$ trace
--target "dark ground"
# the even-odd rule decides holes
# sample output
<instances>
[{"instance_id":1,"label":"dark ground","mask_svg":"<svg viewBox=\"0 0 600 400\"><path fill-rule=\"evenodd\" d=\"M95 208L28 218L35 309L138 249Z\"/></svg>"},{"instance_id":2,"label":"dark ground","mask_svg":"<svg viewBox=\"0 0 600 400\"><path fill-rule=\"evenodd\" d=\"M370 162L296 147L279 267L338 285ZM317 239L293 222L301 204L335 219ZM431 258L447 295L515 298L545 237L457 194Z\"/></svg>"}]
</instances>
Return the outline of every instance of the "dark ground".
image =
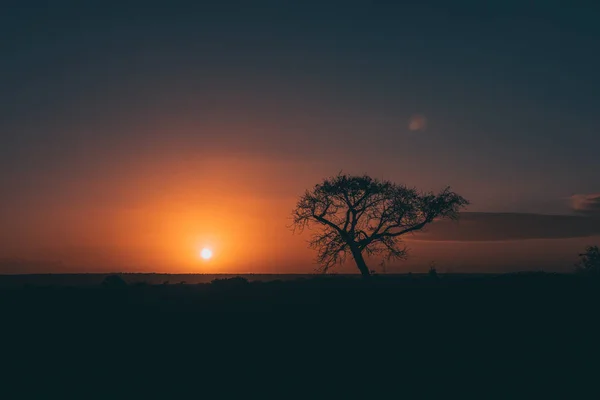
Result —
<instances>
[{"instance_id":1,"label":"dark ground","mask_svg":"<svg viewBox=\"0 0 600 400\"><path fill-rule=\"evenodd\" d=\"M356 277L335 276L249 282L243 278L222 279L202 284L168 284L124 283L118 279L106 284L66 285L0 284L0 301L6 358L12 352L17 356L9 365L22 376L38 376L34 371L42 366L43 375L59 371L82 382L96 369L114 374L110 385L138 376L162 375L191 376L202 385L215 385L215 378L250 379L251 384L272 388L291 379L286 389L296 394L308 389L316 397L315 385L339 385L337 394L323 397L345 398L342 389L357 394L360 386L384 389L387 397L413 393L403 386L406 379L418 379L422 398L441 398L427 393L457 386L463 389L479 387L478 398L536 398L544 391L562 398L587 397L587 384L598 381L600 281L571 275L530 273L504 275L376 276L367 283ZM224 394L236 389L237 385L218 386Z\"/></svg>"}]
</instances>

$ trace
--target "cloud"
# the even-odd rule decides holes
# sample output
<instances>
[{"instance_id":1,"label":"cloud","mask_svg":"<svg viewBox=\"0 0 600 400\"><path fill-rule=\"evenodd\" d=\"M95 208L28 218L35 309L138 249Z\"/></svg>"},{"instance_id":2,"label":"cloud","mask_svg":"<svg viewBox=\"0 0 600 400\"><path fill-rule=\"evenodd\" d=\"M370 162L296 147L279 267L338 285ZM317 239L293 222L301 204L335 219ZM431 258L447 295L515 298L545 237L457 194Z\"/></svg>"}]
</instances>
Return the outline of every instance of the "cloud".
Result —
<instances>
[{"instance_id":1,"label":"cloud","mask_svg":"<svg viewBox=\"0 0 600 400\"><path fill-rule=\"evenodd\" d=\"M425 230L409 237L413 240L444 241L500 241L534 239L556 239L586 237L600 235L600 218L584 216L549 215L516 213L483 213L463 212L459 221L450 221L444 220L434 222Z\"/></svg>"},{"instance_id":2,"label":"cloud","mask_svg":"<svg viewBox=\"0 0 600 400\"><path fill-rule=\"evenodd\" d=\"M427 121L424 115L414 115L410 118L409 123L409 130L414 131L418 131L425 130L427 126Z\"/></svg>"},{"instance_id":3,"label":"cloud","mask_svg":"<svg viewBox=\"0 0 600 400\"><path fill-rule=\"evenodd\" d=\"M600 194L577 194L570 197L572 210L579 214L587 216L596 216L600 217Z\"/></svg>"}]
</instances>

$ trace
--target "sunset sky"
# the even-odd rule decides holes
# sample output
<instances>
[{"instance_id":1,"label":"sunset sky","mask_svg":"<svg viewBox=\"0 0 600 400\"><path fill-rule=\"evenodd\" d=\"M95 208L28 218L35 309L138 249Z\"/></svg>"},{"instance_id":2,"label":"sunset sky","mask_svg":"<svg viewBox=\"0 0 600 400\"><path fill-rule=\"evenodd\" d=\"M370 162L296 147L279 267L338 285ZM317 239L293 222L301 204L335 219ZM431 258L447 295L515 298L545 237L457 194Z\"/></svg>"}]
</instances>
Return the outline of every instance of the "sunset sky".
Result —
<instances>
[{"instance_id":1,"label":"sunset sky","mask_svg":"<svg viewBox=\"0 0 600 400\"><path fill-rule=\"evenodd\" d=\"M459 223L439 223L407 240L412 258L386 267L388 272L423 271L433 260L441 271L568 270L586 245L600 244L600 7L548 0L536 2L514 1L256 1L140 2L11 2L0 11L0 273L138 271L206 273L304 273L316 268L305 238L290 231L290 214L299 195L325 177L342 172L363 174L436 191L448 185L472 202ZM211 247L215 256L207 262L199 257L202 247Z\"/></svg>"}]
</instances>

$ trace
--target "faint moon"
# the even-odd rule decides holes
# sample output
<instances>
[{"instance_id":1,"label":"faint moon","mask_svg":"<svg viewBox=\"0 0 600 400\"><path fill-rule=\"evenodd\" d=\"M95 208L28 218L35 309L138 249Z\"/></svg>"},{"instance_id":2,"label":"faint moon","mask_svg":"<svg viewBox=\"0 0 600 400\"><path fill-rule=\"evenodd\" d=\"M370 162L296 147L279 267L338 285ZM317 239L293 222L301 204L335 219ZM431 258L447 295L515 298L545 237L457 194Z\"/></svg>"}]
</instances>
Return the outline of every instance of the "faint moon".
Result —
<instances>
[{"instance_id":1,"label":"faint moon","mask_svg":"<svg viewBox=\"0 0 600 400\"><path fill-rule=\"evenodd\" d=\"M417 114L412 116L409 121L409 126L408 126L410 131L418 131L425 130L427 125L427 121L425 117L425 116Z\"/></svg>"}]
</instances>

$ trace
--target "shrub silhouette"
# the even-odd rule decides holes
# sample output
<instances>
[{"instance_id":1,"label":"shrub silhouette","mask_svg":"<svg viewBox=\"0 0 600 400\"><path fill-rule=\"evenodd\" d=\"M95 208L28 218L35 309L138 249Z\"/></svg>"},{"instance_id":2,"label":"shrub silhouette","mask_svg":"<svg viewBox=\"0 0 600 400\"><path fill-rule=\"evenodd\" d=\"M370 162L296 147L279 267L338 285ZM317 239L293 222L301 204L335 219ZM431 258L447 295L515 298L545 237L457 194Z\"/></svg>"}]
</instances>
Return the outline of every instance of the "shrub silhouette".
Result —
<instances>
[{"instance_id":1,"label":"shrub silhouette","mask_svg":"<svg viewBox=\"0 0 600 400\"><path fill-rule=\"evenodd\" d=\"M439 277L436 269L435 265L431 265L428 274L429 278L433 279L437 279Z\"/></svg>"},{"instance_id":2,"label":"shrub silhouette","mask_svg":"<svg viewBox=\"0 0 600 400\"><path fill-rule=\"evenodd\" d=\"M576 272L583 275L587 275L600 276L600 248L597 246L587 246L585 253L579 254L580 258L579 262L575 264L575 268Z\"/></svg>"},{"instance_id":3,"label":"shrub silhouette","mask_svg":"<svg viewBox=\"0 0 600 400\"><path fill-rule=\"evenodd\" d=\"M101 284L104 287L113 289L127 287L128 285L126 281L120 276L115 274L111 275L109 275L105 277Z\"/></svg>"},{"instance_id":4,"label":"shrub silhouette","mask_svg":"<svg viewBox=\"0 0 600 400\"><path fill-rule=\"evenodd\" d=\"M238 276L239 277L227 278L221 278L215 279L211 282L211 286L221 289L237 289L245 287L250 284L246 278Z\"/></svg>"}]
</instances>

